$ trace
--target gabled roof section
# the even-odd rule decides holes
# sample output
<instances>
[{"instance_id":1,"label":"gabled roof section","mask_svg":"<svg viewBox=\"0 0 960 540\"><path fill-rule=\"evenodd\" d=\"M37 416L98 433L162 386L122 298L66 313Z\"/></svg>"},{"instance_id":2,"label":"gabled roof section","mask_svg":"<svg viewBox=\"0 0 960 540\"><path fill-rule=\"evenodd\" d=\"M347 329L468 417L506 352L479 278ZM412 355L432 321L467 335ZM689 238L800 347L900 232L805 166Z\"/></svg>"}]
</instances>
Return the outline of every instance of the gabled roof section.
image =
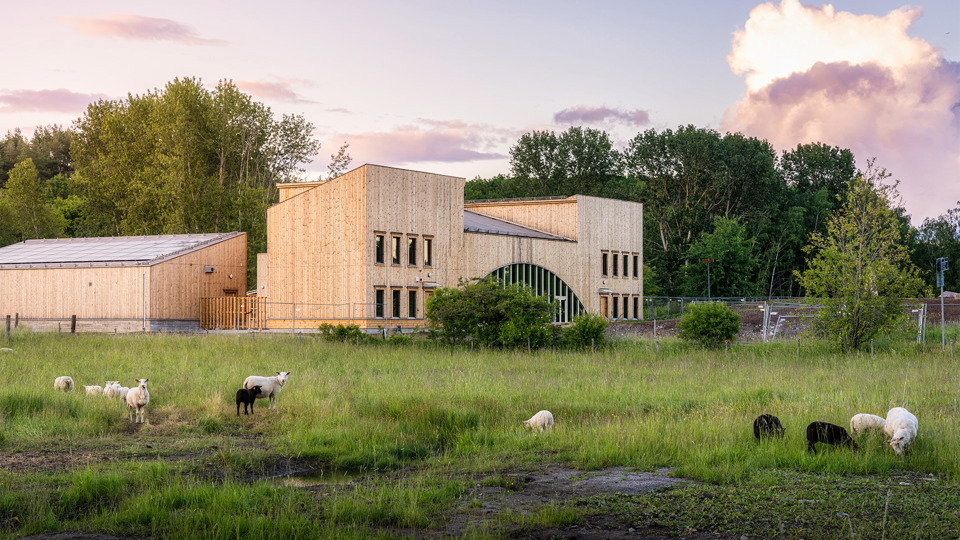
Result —
<instances>
[{"instance_id":1,"label":"gabled roof section","mask_svg":"<svg viewBox=\"0 0 960 540\"><path fill-rule=\"evenodd\" d=\"M225 233L137 236L28 240L0 248L0 269L101 267L149 266L246 234L242 232Z\"/></svg>"},{"instance_id":2,"label":"gabled roof section","mask_svg":"<svg viewBox=\"0 0 960 540\"><path fill-rule=\"evenodd\" d=\"M572 241L565 238L540 231L510 222L480 214L469 210L464 210L464 231L472 233L493 234L498 235L535 238L539 239L559 241Z\"/></svg>"}]
</instances>

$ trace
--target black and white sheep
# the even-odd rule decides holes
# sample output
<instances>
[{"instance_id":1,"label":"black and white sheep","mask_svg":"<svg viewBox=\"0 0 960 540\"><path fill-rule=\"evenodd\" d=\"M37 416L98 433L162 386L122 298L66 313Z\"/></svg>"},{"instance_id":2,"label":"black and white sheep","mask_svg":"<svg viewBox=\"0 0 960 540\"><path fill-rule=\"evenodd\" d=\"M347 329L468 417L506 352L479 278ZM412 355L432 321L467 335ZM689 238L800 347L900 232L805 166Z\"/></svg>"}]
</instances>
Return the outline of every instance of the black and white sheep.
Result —
<instances>
[{"instance_id":1,"label":"black and white sheep","mask_svg":"<svg viewBox=\"0 0 960 540\"><path fill-rule=\"evenodd\" d=\"M276 400L277 396L284 386L288 379L290 372L279 372L274 376L267 377L259 376L250 376L246 378L243 384L243 389L250 389L256 386L261 386L261 393L255 397L258 399L263 398L269 398L269 408L276 408Z\"/></svg>"},{"instance_id":2,"label":"black and white sheep","mask_svg":"<svg viewBox=\"0 0 960 540\"><path fill-rule=\"evenodd\" d=\"M820 421L816 421L809 424L806 432L808 443L808 451L812 453L816 453L815 443L823 443L833 445L842 445L847 446L855 450L859 450L859 446L849 435L845 428L834 424Z\"/></svg>"},{"instance_id":3,"label":"black and white sheep","mask_svg":"<svg viewBox=\"0 0 960 540\"><path fill-rule=\"evenodd\" d=\"M762 414L756 418L753 424L753 430L755 438L759 440L763 438L767 438L771 437L782 438L785 432L780 420L776 416L769 414Z\"/></svg>"},{"instance_id":4,"label":"black and white sheep","mask_svg":"<svg viewBox=\"0 0 960 540\"><path fill-rule=\"evenodd\" d=\"M248 405L251 414L253 411L253 406L256 398L261 392L261 385L256 385L249 389L243 388L237 390L236 394L237 416L240 414L240 405L243 404L244 412L245 415L249 414L247 410Z\"/></svg>"}]
</instances>

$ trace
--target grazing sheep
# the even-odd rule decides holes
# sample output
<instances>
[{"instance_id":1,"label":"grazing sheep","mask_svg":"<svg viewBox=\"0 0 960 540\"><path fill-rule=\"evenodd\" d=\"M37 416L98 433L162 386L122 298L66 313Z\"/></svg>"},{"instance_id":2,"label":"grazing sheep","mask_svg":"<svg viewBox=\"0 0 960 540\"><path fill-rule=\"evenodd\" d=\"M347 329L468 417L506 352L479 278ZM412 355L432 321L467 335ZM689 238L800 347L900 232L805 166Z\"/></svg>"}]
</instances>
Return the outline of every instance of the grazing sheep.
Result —
<instances>
[{"instance_id":1,"label":"grazing sheep","mask_svg":"<svg viewBox=\"0 0 960 540\"><path fill-rule=\"evenodd\" d=\"M145 379L136 379L138 386L132 389L127 393L126 400L127 406L130 412L130 421L134 423L134 410L136 413L136 423L143 423L145 419L145 408L149 401L150 397L146 384L149 380L149 378Z\"/></svg>"},{"instance_id":2,"label":"grazing sheep","mask_svg":"<svg viewBox=\"0 0 960 540\"><path fill-rule=\"evenodd\" d=\"M55 379L54 388L56 390L64 391L65 392L74 390L74 382L72 378L68 376L60 376Z\"/></svg>"},{"instance_id":3,"label":"grazing sheep","mask_svg":"<svg viewBox=\"0 0 960 540\"><path fill-rule=\"evenodd\" d=\"M855 450L859 450L859 446L849 435L847 431L843 427L829 423L820 421L816 421L809 424L807 428L808 452L816 453L815 444L819 442L832 445L843 445L848 446Z\"/></svg>"},{"instance_id":4,"label":"grazing sheep","mask_svg":"<svg viewBox=\"0 0 960 540\"><path fill-rule=\"evenodd\" d=\"M0 353L15 353L15 351L13 349L9 348L0 348Z\"/></svg>"},{"instance_id":5,"label":"grazing sheep","mask_svg":"<svg viewBox=\"0 0 960 540\"><path fill-rule=\"evenodd\" d=\"M87 395L103 395L103 388L98 385L89 385L91 386L84 385L85 390Z\"/></svg>"},{"instance_id":6,"label":"grazing sheep","mask_svg":"<svg viewBox=\"0 0 960 540\"><path fill-rule=\"evenodd\" d=\"M546 410L541 410L534 415L528 420L523 422L525 429L537 429L542 432L553 428L554 420L552 413Z\"/></svg>"},{"instance_id":7,"label":"grazing sheep","mask_svg":"<svg viewBox=\"0 0 960 540\"><path fill-rule=\"evenodd\" d=\"M756 418L753 424L754 437L759 440L765 437L771 437L782 438L785 431L780 421L776 416L768 414L762 414Z\"/></svg>"},{"instance_id":8,"label":"grazing sheep","mask_svg":"<svg viewBox=\"0 0 960 540\"><path fill-rule=\"evenodd\" d=\"M291 372L278 372L275 376L266 377L260 376L250 376L246 378L243 384L243 389L250 389L256 386L261 386L261 393L255 397L258 399L263 398L269 398L269 408L276 408L276 400L277 396L287 381Z\"/></svg>"},{"instance_id":9,"label":"grazing sheep","mask_svg":"<svg viewBox=\"0 0 960 540\"><path fill-rule=\"evenodd\" d=\"M118 397L120 387L119 381L106 381L103 391L104 396L110 398L114 398Z\"/></svg>"},{"instance_id":10,"label":"grazing sheep","mask_svg":"<svg viewBox=\"0 0 960 540\"><path fill-rule=\"evenodd\" d=\"M884 418L874 415L861 413L853 416L850 421L850 430L853 435L860 435L871 429L883 430L886 422Z\"/></svg>"},{"instance_id":11,"label":"grazing sheep","mask_svg":"<svg viewBox=\"0 0 960 540\"><path fill-rule=\"evenodd\" d=\"M886 435L892 439L888 442L898 456L900 455L911 446L916 436L918 428L918 421L916 417L906 409L901 407L894 407L888 411L884 428Z\"/></svg>"},{"instance_id":12,"label":"grazing sheep","mask_svg":"<svg viewBox=\"0 0 960 540\"><path fill-rule=\"evenodd\" d=\"M261 386L256 385L249 389L243 388L237 390L236 394L237 416L239 416L241 402L243 405L245 415L249 414L247 411L248 404L252 414L253 410L253 406L257 395L261 393Z\"/></svg>"}]
</instances>

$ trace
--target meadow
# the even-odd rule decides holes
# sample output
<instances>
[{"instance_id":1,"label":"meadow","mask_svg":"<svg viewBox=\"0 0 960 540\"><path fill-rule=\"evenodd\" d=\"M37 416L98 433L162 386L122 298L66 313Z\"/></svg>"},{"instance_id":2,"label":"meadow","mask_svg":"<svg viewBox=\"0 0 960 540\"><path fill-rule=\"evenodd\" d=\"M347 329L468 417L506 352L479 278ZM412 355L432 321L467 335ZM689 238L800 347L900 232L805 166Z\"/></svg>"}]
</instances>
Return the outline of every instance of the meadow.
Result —
<instances>
[{"instance_id":1,"label":"meadow","mask_svg":"<svg viewBox=\"0 0 960 540\"><path fill-rule=\"evenodd\" d=\"M949 352L908 343L880 343L876 354L836 354L826 344L806 343L798 357L796 342L736 345L729 351L704 349L676 341L622 340L597 353L560 351L520 352L447 348L425 342L340 344L305 335L60 335L19 331L7 345L17 352L0 357L0 537L14 537L62 530L126 537L209 538L478 537L561 537L576 528L582 537L611 537L615 531L666 536L716 533L765 537L909 536L937 538L960 535L960 370ZM560 467L591 473L617 467L665 473L694 482L649 493L629 495L610 493L509 505L539 473ZM907 406L920 420L919 435L910 454L897 458L879 435L861 439L862 452L827 447L815 455L806 452L805 425L816 419L846 426L853 413L885 414L892 406ZM127 387L148 376L151 398L144 425L133 425L120 401L84 395L81 385L119 379ZM253 416L237 416L234 394L248 374L269 375L281 370L292 372L274 411L259 399ZM776 414L787 429L783 441L755 441L751 421L762 412ZM542 408L552 411L558 423L550 433L526 432L520 423ZM54 392L53 379L68 374L79 384L73 393ZM316 481L295 482L301 472Z\"/></svg>"}]
</instances>

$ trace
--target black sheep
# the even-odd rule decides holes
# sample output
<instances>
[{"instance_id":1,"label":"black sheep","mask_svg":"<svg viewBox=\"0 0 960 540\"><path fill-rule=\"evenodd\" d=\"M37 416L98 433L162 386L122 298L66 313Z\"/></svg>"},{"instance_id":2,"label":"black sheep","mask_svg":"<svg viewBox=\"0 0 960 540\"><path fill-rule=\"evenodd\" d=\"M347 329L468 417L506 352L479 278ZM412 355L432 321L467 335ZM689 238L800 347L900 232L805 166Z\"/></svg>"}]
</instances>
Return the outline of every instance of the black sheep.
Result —
<instances>
[{"instance_id":1,"label":"black sheep","mask_svg":"<svg viewBox=\"0 0 960 540\"><path fill-rule=\"evenodd\" d=\"M244 407L244 414L250 414L246 411L249 404L250 412L251 414L253 411L253 405L257 395L261 393L261 386L257 385L249 389L239 389L236 394L237 414L239 416L241 402Z\"/></svg>"},{"instance_id":2,"label":"black sheep","mask_svg":"<svg viewBox=\"0 0 960 540\"><path fill-rule=\"evenodd\" d=\"M753 429L755 437L759 440L765 437L773 437L782 438L785 431L780 421L776 416L769 414L762 414L756 418L753 424Z\"/></svg>"},{"instance_id":3,"label":"black sheep","mask_svg":"<svg viewBox=\"0 0 960 540\"><path fill-rule=\"evenodd\" d=\"M844 445L850 447L855 450L859 450L859 446L849 435L845 428L829 423L820 421L816 421L809 424L807 428L808 452L816 453L815 443L822 443L836 445Z\"/></svg>"}]
</instances>

